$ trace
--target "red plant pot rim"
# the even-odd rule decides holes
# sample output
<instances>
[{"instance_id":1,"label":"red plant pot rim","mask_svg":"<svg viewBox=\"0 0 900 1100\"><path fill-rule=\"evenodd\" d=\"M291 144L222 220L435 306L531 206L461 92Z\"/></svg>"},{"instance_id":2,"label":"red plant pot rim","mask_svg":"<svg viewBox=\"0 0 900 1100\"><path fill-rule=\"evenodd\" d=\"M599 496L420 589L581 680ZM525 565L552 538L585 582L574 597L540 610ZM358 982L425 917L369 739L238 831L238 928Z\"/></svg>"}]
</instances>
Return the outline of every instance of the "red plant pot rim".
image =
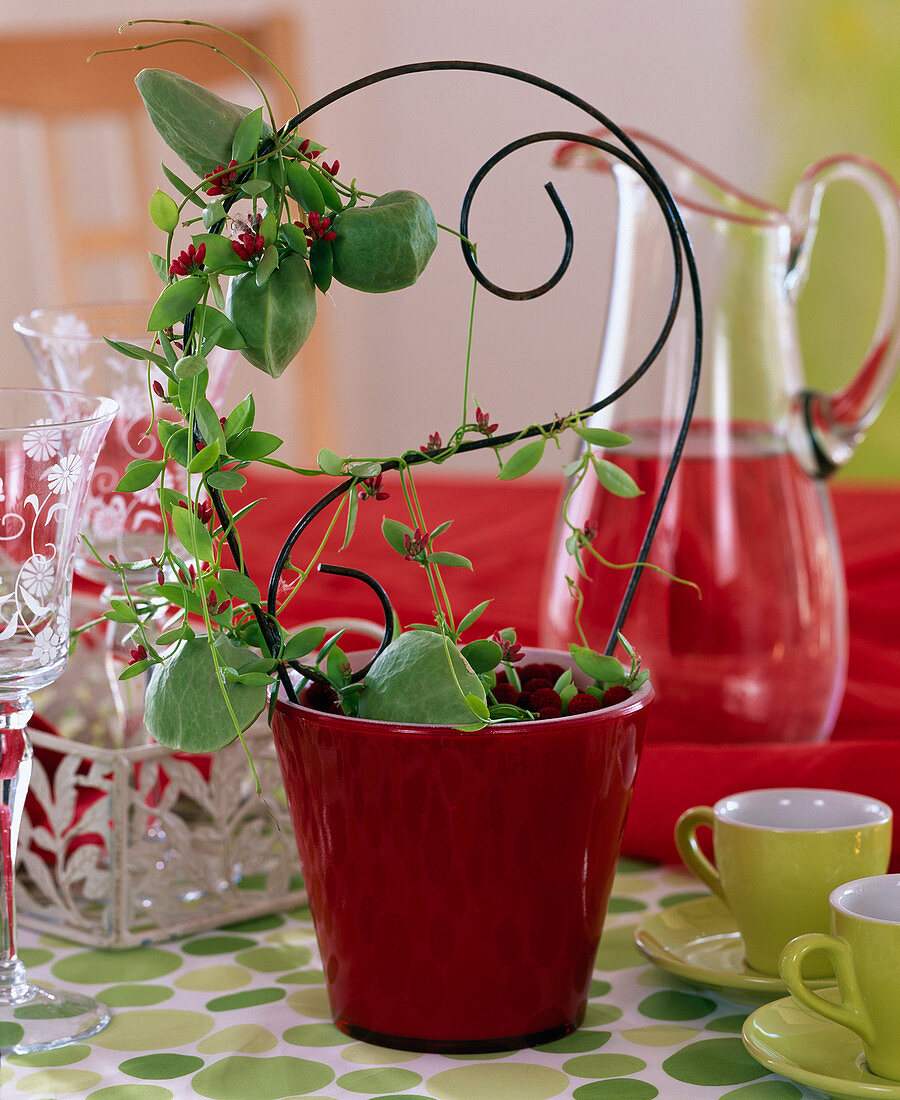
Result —
<instances>
[{"instance_id":1,"label":"red plant pot rim","mask_svg":"<svg viewBox=\"0 0 900 1100\"><path fill-rule=\"evenodd\" d=\"M285 699L280 688L276 704L280 708L304 713L314 717L326 727L351 723L361 724L372 728L372 732L393 732L457 734L462 737L491 736L520 736L526 732L530 735L550 734L566 726L588 719L595 721L626 716L643 708L651 702L654 696L652 680L647 680L630 698L619 703L580 714L522 722L513 721L488 725L477 731L465 731L450 725L391 721L324 712ZM576 681L581 687L590 682L590 678L578 669L569 653L535 647L523 647L526 658L531 658L533 663L553 662L571 668ZM348 653L351 664L362 664L371 657L371 651Z\"/></svg>"}]
</instances>

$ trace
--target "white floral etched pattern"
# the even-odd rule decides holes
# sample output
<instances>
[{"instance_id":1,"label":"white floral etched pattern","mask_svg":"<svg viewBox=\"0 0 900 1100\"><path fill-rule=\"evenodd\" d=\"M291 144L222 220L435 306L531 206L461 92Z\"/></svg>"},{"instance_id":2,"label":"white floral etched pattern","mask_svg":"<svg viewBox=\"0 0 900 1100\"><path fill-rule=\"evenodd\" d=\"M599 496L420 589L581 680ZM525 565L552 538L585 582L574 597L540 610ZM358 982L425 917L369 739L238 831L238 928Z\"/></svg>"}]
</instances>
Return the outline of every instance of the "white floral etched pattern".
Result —
<instances>
[{"instance_id":1,"label":"white floral etched pattern","mask_svg":"<svg viewBox=\"0 0 900 1100\"><path fill-rule=\"evenodd\" d=\"M77 485L83 469L83 460L79 454L63 455L44 475L52 493L59 495L71 492Z\"/></svg>"}]
</instances>

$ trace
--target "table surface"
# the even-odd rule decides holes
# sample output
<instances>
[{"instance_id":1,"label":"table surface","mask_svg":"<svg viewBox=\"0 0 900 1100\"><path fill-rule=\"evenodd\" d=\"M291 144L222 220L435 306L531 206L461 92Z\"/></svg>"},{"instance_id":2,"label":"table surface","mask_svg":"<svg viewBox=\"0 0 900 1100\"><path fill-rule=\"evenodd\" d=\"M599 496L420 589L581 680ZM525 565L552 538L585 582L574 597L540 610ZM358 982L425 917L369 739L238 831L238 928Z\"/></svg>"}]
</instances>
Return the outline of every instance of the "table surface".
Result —
<instances>
[{"instance_id":1,"label":"table surface","mask_svg":"<svg viewBox=\"0 0 900 1100\"><path fill-rule=\"evenodd\" d=\"M91 991L113 1007L113 1022L90 1042L37 1055L5 1057L0 1072L1 1096L108 1100L167 1100L195 1096L229 1100L263 1100L302 1096L322 1100L398 1096L444 1100L543 1100L559 1096L585 1100L698 1100L729 1097L735 1100L813 1100L818 1094L769 1073L746 1053L739 1034L749 1008L680 981L645 961L632 944L633 931L647 916L700 894L696 882L679 869L623 859L619 866L583 1028L569 1037L546 1046L501 1054L455 1057L388 1050L348 1039L332 1025L309 910L268 916L167 944L116 952L91 949L24 929L20 952L32 979Z\"/></svg>"}]
</instances>

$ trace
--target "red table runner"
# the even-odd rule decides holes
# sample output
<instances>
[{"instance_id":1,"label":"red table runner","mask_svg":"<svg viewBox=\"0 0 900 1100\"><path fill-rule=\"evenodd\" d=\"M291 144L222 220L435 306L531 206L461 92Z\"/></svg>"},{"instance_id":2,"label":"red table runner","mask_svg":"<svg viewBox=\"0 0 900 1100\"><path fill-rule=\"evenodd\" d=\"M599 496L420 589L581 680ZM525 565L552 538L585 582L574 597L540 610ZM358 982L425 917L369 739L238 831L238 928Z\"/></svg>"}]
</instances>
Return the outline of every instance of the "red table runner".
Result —
<instances>
[{"instance_id":1,"label":"red table runner","mask_svg":"<svg viewBox=\"0 0 900 1100\"><path fill-rule=\"evenodd\" d=\"M622 850L630 856L675 861L672 832L677 815L691 804L709 803L738 790L764 786L819 786L851 790L882 798L900 811L900 645L896 627L900 605L900 488L835 487L832 496L847 575L850 631L848 684L832 741L822 744L730 745L646 744ZM427 471L416 478L428 529L450 518L454 522L438 546L470 557L475 570L449 569L444 571L457 616L490 596L495 598L480 621L487 631L512 624L525 644L537 642L538 600L544 567L561 493L561 481L535 477L502 485L492 478ZM347 550L328 554L325 560L364 569L383 584L402 623L427 620L430 603L423 570L391 551L378 530L384 515L408 521L396 480L385 477L390 500L361 502L355 539ZM243 536L245 553L254 579L265 585L278 548L300 515L327 487L323 479L285 479L275 474L255 479L247 491L263 499ZM377 600L357 581L322 575L308 579L297 601L297 621L334 616L360 616L379 620ZM294 550L294 562L304 567L325 528L319 520ZM900 871L900 835L893 867Z\"/></svg>"}]
</instances>

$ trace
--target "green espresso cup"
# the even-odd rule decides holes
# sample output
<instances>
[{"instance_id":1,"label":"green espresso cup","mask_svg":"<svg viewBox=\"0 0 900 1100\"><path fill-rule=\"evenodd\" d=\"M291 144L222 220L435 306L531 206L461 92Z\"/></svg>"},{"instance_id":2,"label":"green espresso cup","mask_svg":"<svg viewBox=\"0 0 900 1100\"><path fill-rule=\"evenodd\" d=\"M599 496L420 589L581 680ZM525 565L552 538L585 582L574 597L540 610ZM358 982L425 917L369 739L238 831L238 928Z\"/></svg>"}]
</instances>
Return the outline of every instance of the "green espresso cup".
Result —
<instances>
[{"instance_id":1,"label":"green espresso cup","mask_svg":"<svg viewBox=\"0 0 900 1100\"><path fill-rule=\"evenodd\" d=\"M777 976L782 948L795 937L808 932L826 933L829 928L829 894L839 885L862 876L883 874L887 868L891 850L892 812L886 804L865 796L840 791L798 788L769 788L739 793L720 800L712 807L700 806L687 810L678 820L675 831L676 846L686 866L726 904L743 939L747 965L761 973ZM803 966L807 978L827 977L832 973L826 958L811 954ZM715 865L709 861L698 843L697 830L704 825L712 829Z\"/></svg>"},{"instance_id":2,"label":"green espresso cup","mask_svg":"<svg viewBox=\"0 0 900 1100\"><path fill-rule=\"evenodd\" d=\"M781 955L781 974L792 996L813 1012L857 1033L862 1040L870 1073L900 1082L900 875L892 874L860 879L844 884L833 891L829 899L832 935L816 934L802 935L788 944ZM839 1003L824 1000L807 986L801 973L810 952L826 956L833 966L841 999Z\"/></svg>"}]
</instances>

